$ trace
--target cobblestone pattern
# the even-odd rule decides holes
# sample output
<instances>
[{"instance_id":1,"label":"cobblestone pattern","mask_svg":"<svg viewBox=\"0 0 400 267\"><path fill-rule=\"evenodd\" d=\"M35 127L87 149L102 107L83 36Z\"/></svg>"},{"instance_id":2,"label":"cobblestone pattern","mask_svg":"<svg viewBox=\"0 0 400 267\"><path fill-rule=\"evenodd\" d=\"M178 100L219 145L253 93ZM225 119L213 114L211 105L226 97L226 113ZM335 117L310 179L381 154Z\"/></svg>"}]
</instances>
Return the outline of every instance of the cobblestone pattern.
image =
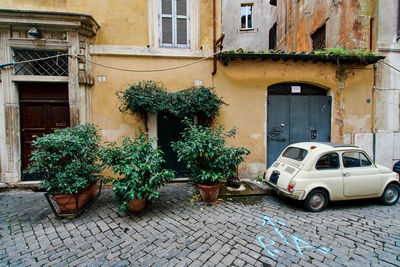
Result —
<instances>
[{"instance_id":1,"label":"cobblestone pattern","mask_svg":"<svg viewBox=\"0 0 400 267\"><path fill-rule=\"evenodd\" d=\"M56 220L49 207L43 193L11 191L0 193L0 266L75 266L79 265L104 266L299 266L400 266L400 204L389 207L379 205L376 200L355 201L330 204L327 210L320 213L311 213L303 211L297 202L281 199L271 192L268 196L220 202L213 205L206 205L197 201L189 201L196 190L191 184L171 184L162 189L163 193L160 199L146 207L146 210L138 214L126 214L118 211L113 202L113 195L110 189L105 190L99 199L77 219Z\"/></svg>"}]
</instances>

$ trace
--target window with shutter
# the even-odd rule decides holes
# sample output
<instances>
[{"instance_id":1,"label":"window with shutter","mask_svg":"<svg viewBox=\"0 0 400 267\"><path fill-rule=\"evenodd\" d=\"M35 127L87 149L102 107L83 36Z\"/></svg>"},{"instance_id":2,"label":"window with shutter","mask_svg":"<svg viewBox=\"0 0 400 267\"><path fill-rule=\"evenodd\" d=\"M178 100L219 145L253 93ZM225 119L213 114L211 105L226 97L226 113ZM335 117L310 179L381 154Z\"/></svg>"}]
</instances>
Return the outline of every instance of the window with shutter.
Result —
<instances>
[{"instance_id":1,"label":"window with shutter","mask_svg":"<svg viewBox=\"0 0 400 267\"><path fill-rule=\"evenodd\" d=\"M189 0L160 0L160 47L168 47L189 48Z\"/></svg>"}]
</instances>

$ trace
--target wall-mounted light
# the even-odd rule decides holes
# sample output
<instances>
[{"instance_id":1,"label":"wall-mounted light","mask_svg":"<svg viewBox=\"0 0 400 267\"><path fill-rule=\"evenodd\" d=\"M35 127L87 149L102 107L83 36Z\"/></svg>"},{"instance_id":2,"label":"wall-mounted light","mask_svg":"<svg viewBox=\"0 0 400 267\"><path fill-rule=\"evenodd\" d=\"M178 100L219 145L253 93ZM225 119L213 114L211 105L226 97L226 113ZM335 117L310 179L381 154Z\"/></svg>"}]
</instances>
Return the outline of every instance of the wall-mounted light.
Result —
<instances>
[{"instance_id":1,"label":"wall-mounted light","mask_svg":"<svg viewBox=\"0 0 400 267\"><path fill-rule=\"evenodd\" d=\"M35 38L39 38L40 36L40 34L37 28L36 27L32 27L27 33Z\"/></svg>"}]
</instances>

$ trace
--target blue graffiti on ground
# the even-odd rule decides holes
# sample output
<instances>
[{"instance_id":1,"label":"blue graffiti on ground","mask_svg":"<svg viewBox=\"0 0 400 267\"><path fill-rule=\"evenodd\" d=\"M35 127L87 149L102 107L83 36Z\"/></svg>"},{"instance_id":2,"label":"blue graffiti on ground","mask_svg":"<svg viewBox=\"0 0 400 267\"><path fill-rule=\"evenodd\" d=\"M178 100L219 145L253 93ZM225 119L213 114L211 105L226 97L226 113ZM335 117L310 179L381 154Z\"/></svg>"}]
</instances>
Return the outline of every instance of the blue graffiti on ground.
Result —
<instances>
[{"instance_id":1,"label":"blue graffiti on ground","mask_svg":"<svg viewBox=\"0 0 400 267\"><path fill-rule=\"evenodd\" d=\"M300 255L303 255L303 251L308 248L313 249L320 252L324 254L329 254L329 249L325 247L317 247L313 246L306 241L297 237L296 235L292 235L292 239L293 243L296 247L297 250ZM291 244L285 237L278 228L276 224L282 225L283 226L287 226L286 223L269 217L264 215L262 226L265 226L267 222L273 227L278 236L285 242L286 246ZM273 249L272 247L275 243L275 241L267 237L263 236L258 236L258 240L263 247L271 257L273 257L281 252L277 249Z\"/></svg>"}]
</instances>

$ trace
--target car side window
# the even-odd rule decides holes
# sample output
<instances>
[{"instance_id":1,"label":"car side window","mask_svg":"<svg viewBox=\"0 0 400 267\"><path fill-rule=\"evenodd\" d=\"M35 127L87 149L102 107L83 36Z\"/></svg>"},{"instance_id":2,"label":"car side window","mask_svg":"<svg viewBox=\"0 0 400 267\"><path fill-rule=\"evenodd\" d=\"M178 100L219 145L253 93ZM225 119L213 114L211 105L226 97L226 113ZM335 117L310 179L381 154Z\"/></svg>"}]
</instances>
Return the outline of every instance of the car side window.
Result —
<instances>
[{"instance_id":1,"label":"car side window","mask_svg":"<svg viewBox=\"0 0 400 267\"><path fill-rule=\"evenodd\" d=\"M371 162L365 154L360 152L360 158L362 167L363 166L371 166L372 164Z\"/></svg>"},{"instance_id":2,"label":"car side window","mask_svg":"<svg viewBox=\"0 0 400 267\"><path fill-rule=\"evenodd\" d=\"M345 168L360 167L371 166L372 164L371 162L365 154L361 152L347 152L343 153L343 165Z\"/></svg>"},{"instance_id":3,"label":"car side window","mask_svg":"<svg viewBox=\"0 0 400 267\"><path fill-rule=\"evenodd\" d=\"M336 153L332 152L324 155L320 157L316 164L315 168L318 170L332 169L336 169L339 168L339 155Z\"/></svg>"}]
</instances>

